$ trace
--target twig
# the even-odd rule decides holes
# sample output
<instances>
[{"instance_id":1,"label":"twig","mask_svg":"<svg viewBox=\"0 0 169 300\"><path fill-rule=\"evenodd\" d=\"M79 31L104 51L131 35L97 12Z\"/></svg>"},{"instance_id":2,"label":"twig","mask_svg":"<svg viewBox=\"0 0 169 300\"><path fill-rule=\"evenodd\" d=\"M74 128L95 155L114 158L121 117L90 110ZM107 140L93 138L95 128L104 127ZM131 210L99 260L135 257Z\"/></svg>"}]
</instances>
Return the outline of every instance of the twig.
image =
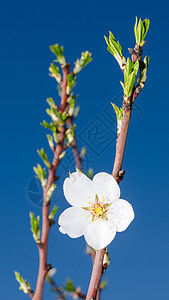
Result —
<instances>
[{"instance_id":1,"label":"twig","mask_svg":"<svg viewBox=\"0 0 169 300\"><path fill-rule=\"evenodd\" d=\"M119 135L118 136L116 144L116 151L114 165L112 175L114 177L118 184L120 183L123 178L125 171L121 170L123 161L124 154L126 143L127 136L133 105L134 102L136 97L138 96L142 89L140 86L136 86L133 90L133 92L129 100L129 104L126 108L124 100L123 102L123 117L121 131ZM93 268L89 287L87 295L86 300L89 300L96 299L97 293L101 279L103 275L103 260L105 249L103 249L96 251L96 253ZM133 58L132 56L132 60L134 61L135 57Z\"/></svg>"},{"instance_id":2,"label":"twig","mask_svg":"<svg viewBox=\"0 0 169 300\"><path fill-rule=\"evenodd\" d=\"M64 145L65 131L65 126L61 125L59 125L59 143L58 143L54 153L54 157L53 159L52 166L49 170L49 173L47 186L43 191L43 196L42 221L42 235L41 242L42 246L40 247L39 248L39 269L37 282L36 289L34 296L33 295L33 300L42 300L43 296L43 291L45 279L47 272L47 254L48 240L50 228L50 225L48 217L49 213L50 205L46 203L46 199L47 193L51 186L56 180L55 174L60 162L59 157L63 150ZM62 94L60 109L61 113L65 110L67 103L67 96L66 92L67 82L67 76L69 72L70 68L68 64L63 70Z\"/></svg>"},{"instance_id":3,"label":"twig","mask_svg":"<svg viewBox=\"0 0 169 300\"><path fill-rule=\"evenodd\" d=\"M71 145L72 147L72 149L74 157L76 163L76 167L80 170L82 170L82 161L79 155L79 151L78 150L76 137L74 134L74 139ZM72 122L71 118L68 118L67 120L67 124L70 129L72 126Z\"/></svg>"}]
</instances>

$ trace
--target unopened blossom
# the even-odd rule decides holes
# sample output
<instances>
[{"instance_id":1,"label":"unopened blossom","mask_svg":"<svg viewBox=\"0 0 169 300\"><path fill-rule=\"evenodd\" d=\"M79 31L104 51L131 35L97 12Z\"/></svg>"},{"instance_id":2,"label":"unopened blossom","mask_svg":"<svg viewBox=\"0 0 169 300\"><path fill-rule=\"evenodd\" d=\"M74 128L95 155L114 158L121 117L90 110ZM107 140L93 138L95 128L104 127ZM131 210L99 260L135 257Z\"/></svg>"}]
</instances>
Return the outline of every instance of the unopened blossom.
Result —
<instances>
[{"instance_id":1,"label":"unopened blossom","mask_svg":"<svg viewBox=\"0 0 169 300\"><path fill-rule=\"evenodd\" d=\"M65 210L60 216L58 222L60 226L59 229L63 234L67 234L72 238L77 238L83 235L87 243L92 247L97 250L104 248L113 240L117 232L123 231L127 228L134 218L134 214L133 209L129 202L120 198L120 189L116 181L112 175L103 172L96 174L92 180L91 180L81 172L75 172L70 175L70 177L65 179L63 187L65 197L72 207Z\"/></svg>"}]
</instances>

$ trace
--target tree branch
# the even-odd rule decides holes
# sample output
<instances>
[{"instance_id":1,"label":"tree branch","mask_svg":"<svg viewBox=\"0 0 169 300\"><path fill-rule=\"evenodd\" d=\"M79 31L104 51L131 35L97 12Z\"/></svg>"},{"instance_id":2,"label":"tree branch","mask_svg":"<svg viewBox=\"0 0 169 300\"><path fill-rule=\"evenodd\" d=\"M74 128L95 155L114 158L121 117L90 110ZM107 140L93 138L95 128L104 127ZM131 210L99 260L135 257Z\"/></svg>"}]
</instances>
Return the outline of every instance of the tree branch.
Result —
<instances>
[{"instance_id":1,"label":"tree branch","mask_svg":"<svg viewBox=\"0 0 169 300\"><path fill-rule=\"evenodd\" d=\"M42 230L41 245L39 248L39 269L37 282L36 289L34 296L33 295L33 300L42 300L43 298L43 291L45 280L46 275L48 270L47 269L47 256L48 240L50 228L50 225L48 217L49 216L50 204L46 203L46 199L47 193L51 186L56 180L55 177L57 168L58 168L60 162L59 157L63 150L64 146L65 130L65 126L59 124L59 142L54 152L54 156L52 164L52 167L49 169L49 173L47 186L43 191L43 196L42 221ZM68 75L70 68L68 64L63 70L62 94L60 108L61 113L65 110L67 103L67 96L66 92L67 82L67 75Z\"/></svg>"},{"instance_id":2,"label":"tree branch","mask_svg":"<svg viewBox=\"0 0 169 300\"><path fill-rule=\"evenodd\" d=\"M116 151L114 165L112 175L114 177L118 184L120 183L123 178L125 171L123 170L122 172L122 166L124 154L126 143L127 136L133 105L136 98L139 94L143 88L139 85L133 89L133 92L128 102L129 103L126 107L126 103L123 99L123 117L121 131L119 135L118 136L116 144ZM96 254L93 267L90 283L88 291L86 300L90 300L94 299L95 300L97 296L97 291L99 291L99 287L101 279L103 275L103 260L105 249L102 249L97 251L96 250ZM132 61L135 61L139 58L132 57Z\"/></svg>"},{"instance_id":3,"label":"tree branch","mask_svg":"<svg viewBox=\"0 0 169 300\"><path fill-rule=\"evenodd\" d=\"M82 170L82 161L80 157L78 149L77 144L76 136L74 136L74 140L73 140L72 144L71 144L74 157L76 163L76 167L80 170ZM71 128L73 124L72 125L72 121L71 118L68 118L67 120L67 124L69 128Z\"/></svg>"}]
</instances>

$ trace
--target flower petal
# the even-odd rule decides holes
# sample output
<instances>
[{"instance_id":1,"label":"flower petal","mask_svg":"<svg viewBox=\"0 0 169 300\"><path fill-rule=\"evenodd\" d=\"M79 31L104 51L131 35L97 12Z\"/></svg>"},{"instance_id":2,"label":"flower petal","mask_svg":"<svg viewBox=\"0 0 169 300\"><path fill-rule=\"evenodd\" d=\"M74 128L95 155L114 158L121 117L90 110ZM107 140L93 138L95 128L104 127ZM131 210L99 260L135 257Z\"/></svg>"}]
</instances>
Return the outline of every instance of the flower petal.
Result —
<instances>
[{"instance_id":1,"label":"flower petal","mask_svg":"<svg viewBox=\"0 0 169 300\"><path fill-rule=\"evenodd\" d=\"M110 224L110 228L108 225L109 221L105 220L100 220L102 221L96 220L88 225L85 229L85 231L84 236L87 243L93 248L97 250L103 249L105 247L109 244L111 243L111 242L114 238L116 234L116 229L114 225L112 224Z\"/></svg>"},{"instance_id":2,"label":"flower petal","mask_svg":"<svg viewBox=\"0 0 169 300\"><path fill-rule=\"evenodd\" d=\"M126 230L127 228L134 218L134 212L132 207L130 203L125 200L121 199L119 199L119 200L111 205L108 211L108 220L116 226L116 230L119 232Z\"/></svg>"},{"instance_id":3,"label":"flower petal","mask_svg":"<svg viewBox=\"0 0 169 300\"><path fill-rule=\"evenodd\" d=\"M71 207L67 209L60 215L58 222L60 226L59 230L64 234L68 234L71 238L76 238L82 236L84 233L85 227L89 225L89 224L92 220L92 216L89 212L84 210L84 209L77 207Z\"/></svg>"},{"instance_id":4,"label":"flower petal","mask_svg":"<svg viewBox=\"0 0 169 300\"><path fill-rule=\"evenodd\" d=\"M113 202L119 199L120 195L120 189L116 181L113 176L104 172L102 172L97 174L96 174L93 179L94 187L97 194L100 199L104 196L104 197L108 198L109 202Z\"/></svg>"},{"instance_id":5,"label":"flower petal","mask_svg":"<svg viewBox=\"0 0 169 300\"><path fill-rule=\"evenodd\" d=\"M63 186L64 194L67 200L72 206L81 207L86 207L90 206L89 203L90 202L94 203L96 193L93 187L93 182L86 176L83 173L79 172L75 172L70 175L70 178L66 178Z\"/></svg>"}]
</instances>

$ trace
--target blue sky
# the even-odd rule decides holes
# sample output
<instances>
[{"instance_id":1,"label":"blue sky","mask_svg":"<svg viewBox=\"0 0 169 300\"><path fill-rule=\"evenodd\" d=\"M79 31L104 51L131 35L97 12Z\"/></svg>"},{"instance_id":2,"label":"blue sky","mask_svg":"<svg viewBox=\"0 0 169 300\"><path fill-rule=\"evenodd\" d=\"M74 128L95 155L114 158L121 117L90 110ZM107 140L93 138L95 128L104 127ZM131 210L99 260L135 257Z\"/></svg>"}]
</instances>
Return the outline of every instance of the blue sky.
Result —
<instances>
[{"instance_id":1,"label":"blue sky","mask_svg":"<svg viewBox=\"0 0 169 300\"><path fill-rule=\"evenodd\" d=\"M151 1L134 2L130 1L115 2L106 0L99 3L95 1L86 2L72 1L33 1L28 2L18 1L8 1L1 4L0 20L1 36L0 58L1 114L1 205L0 215L1 235L1 298L6 299L27 299L25 295L18 290L18 284L14 278L14 270L19 271L30 283L32 288L35 289L38 266L38 252L30 231L29 211L41 214L39 195L35 198L28 192L37 188L34 178L33 167L40 159L35 151L43 146L50 156L50 150L47 145L45 129L40 126L40 122L46 118L46 97L52 97L59 102L55 81L48 76L48 68L54 57L48 46L55 43L64 45L66 60L73 63L83 50L88 50L93 53L93 61L79 75L74 93L79 94L78 103L81 109L77 122L77 132L79 148L87 143L87 159L83 167L94 167L94 173L102 171L111 173L115 151L115 126L113 110L110 106L110 102L121 103L121 87L119 81L123 77L115 60L106 49L104 38L110 29L122 45L124 55L128 56L127 48L135 46L133 29L136 14L139 18L149 18L151 23L143 54L150 56L150 64L147 81L144 90L137 99L130 126L124 162L126 173L124 181L121 183L122 197L133 205L136 217L129 228L124 233L119 233L109 247L111 264L105 275L109 280L109 284L103 295L103 299L130 300L156 300L169 298L168 278L169 274L169 240L168 236L169 222L169 200L168 163L169 143L167 110L168 104L168 68L167 53L169 45L168 38L168 4L163 0L156 4ZM49 245L49 261L57 268L56 281L60 285L69 277L86 292L90 278L91 266L90 260L84 253L85 243L83 238L71 239L59 233L57 224L51 231ZM61 185L63 180L74 167L66 158L57 173L61 175L59 194L56 194L53 201L60 206L59 214L68 206L62 194ZM104 137L103 144L95 144L86 137L86 131L95 125L103 127ZM55 299L46 284L44 299Z\"/></svg>"}]
</instances>

